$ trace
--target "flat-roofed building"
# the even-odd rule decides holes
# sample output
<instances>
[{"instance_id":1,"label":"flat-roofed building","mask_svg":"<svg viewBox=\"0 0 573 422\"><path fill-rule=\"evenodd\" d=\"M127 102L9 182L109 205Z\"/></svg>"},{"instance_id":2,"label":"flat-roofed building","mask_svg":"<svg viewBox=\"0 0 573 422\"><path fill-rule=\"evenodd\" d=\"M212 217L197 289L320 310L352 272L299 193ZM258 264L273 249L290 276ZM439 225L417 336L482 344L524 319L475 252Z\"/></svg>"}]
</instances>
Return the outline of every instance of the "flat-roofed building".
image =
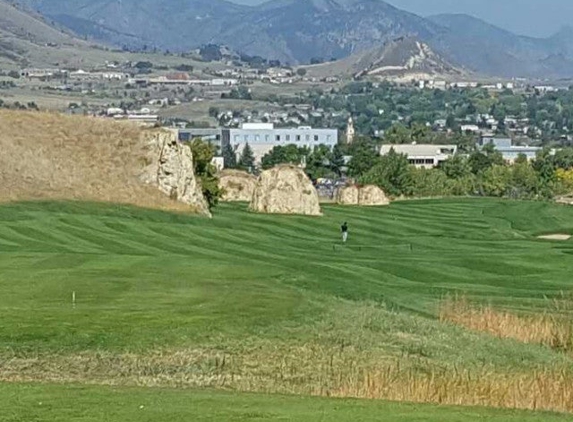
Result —
<instances>
[{"instance_id":1,"label":"flat-roofed building","mask_svg":"<svg viewBox=\"0 0 573 422\"><path fill-rule=\"evenodd\" d=\"M535 159L538 152L542 150L542 147L526 146L514 146L511 138L482 137L477 143L478 149L482 149L488 145L492 145L496 150L502 154L504 160L509 163L513 163L521 155L523 155L530 161Z\"/></svg>"},{"instance_id":2,"label":"flat-roofed building","mask_svg":"<svg viewBox=\"0 0 573 422\"><path fill-rule=\"evenodd\" d=\"M410 164L418 168L433 168L437 167L443 162L454 156L457 152L457 145L443 145L421 144L399 144L397 145L382 145L380 153L382 156L386 155L393 149L396 153L406 155Z\"/></svg>"},{"instance_id":3,"label":"flat-roofed building","mask_svg":"<svg viewBox=\"0 0 573 422\"><path fill-rule=\"evenodd\" d=\"M210 143L216 147L219 154L222 150L221 142L222 134L223 129L219 128L186 128L184 129L179 129L178 133L178 137L180 142L190 142L196 139L201 139L206 142Z\"/></svg>"},{"instance_id":4,"label":"flat-roofed building","mask_svg":"<svg viewBox=\"0 0 573 422\"><path fill-rule=\"evenodd\" d=\"M241 153L247 143L253 151L255 157L255 161L259 163L264 155L271 151L276 146L284 146L292 144L302 147L314 148L315 146L324 145L333 148L338 142L338 129L317 129L306 126L302 126L294 128L275 128L273 124L265 123L244 123L241 128L233 129L222 129L222 146L229 144L237 154Z\"/></svg>"}]
</instances>

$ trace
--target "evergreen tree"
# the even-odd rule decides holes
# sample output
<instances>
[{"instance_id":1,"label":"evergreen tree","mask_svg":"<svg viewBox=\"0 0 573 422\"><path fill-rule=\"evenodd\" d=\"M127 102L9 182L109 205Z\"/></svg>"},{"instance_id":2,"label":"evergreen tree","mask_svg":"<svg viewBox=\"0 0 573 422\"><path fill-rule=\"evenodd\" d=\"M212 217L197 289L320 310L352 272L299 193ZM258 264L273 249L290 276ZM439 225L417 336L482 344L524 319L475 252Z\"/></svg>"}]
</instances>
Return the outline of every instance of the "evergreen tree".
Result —
<instances>
[{"instance_id":1,"label":"evergreen tree","mask_svg":"<svg viewBox=\"0 0 573 422\"><path fill-rule=\"evenodd\" d=\"M228 144L223 147L222 155L224 160L224 167L227 168L233 169L237 167L237 161L235 152L230 144Z\"/></svg>"},{"instance_id":2,"label":"evergreen tree","mask_svg":"<svg viewBox=\"0 0 573 422\"><path fill-rule=\"evenodd\" d=\"M239 159L238 167L242 169L252 173L255 168L255 160L253 151L249 144L247 143L244 148Z\"/></svg>"}]
</instances>

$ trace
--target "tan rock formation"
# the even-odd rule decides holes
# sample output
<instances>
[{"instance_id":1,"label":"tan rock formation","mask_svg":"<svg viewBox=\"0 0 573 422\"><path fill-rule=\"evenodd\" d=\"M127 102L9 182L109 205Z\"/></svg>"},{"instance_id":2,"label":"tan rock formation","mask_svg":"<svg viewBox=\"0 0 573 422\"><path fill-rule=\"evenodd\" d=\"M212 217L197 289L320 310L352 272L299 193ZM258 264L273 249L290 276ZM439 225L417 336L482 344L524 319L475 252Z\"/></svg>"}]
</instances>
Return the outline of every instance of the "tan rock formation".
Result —
<instances>
[{"instance_id":1,"label":"tan rock formation","mask_svg":"<svg viewBox=\"0 0 573 422\"><path fill-rule=\"evenodd\" d=\"M370 185L359 187L353 185L344 187L338 190L336 199L338 204L345 205L372 206L383 206L391 204L383 191L383 190L376 186Z\"/></svg>"},{"instance_id":2,"label":"tan rock formation","mask_svg":"<svg viewBox=\"0 0 573 422\"><path fill-rule=\"evenodd\" d=\"M179 143L175 132L167 130L155 130L147 133L145 137L146 141L146 165L140 177L145 183L154 185L163 193L173 200L189 205L201 213L210 215L207 203L202 193L201 185L194 173L193 156L189 146Z\"/></svg>"},{"instance_id":3,"label":"tan rock formation","mask_svg":"<svg viewBox=\"0 0 573 422\"><path fill-rule=\"evenodd\" d=\"M77 116L68 116L55 113L33 113L0 109L0 202L35 200L70 200L104 202L127 204L143 207L187 212L194 211L208 214L207 205L201 194L201 189L193 173L193 164L190 149L178 146L175 132L159 130L147 130L128 122L116 122L106 119Z\"/></svg>"},{"instance_id":4,"label":"tan rock formation","mask_svg":"<svg viewBox=\"0 0 573 422\"><path fill-rule=\"evenodd\" d=\"M360 206L385 206L390 204L390 202L383 190L376 186L372 185L368 185L360 188L359 191L359 198L358 202Z\"/></svg>"},{"instance_id":5,"label":"tan rock formation","mask_svg":"<svg viewBox=\"0 0 573 422\"><path fill-rule=\"evenodd\" d=\"M358 205L359 201L359 188L354 185L343 187L337 190L336 197L336 202L341 205Z\"/></svg>"},{"instance_id":6,"label":"tan rock formation","mask_svg":"<svg viewBox=\"0 0 573 422\"><path fill-rule=\"evenodd\" d=\"M223 170L219 175L219 186L224 192L221 200L225 202L251 202L257 181L256 177L246 172L237 170Z\"/></svg>"},{"instance_id":7,"label":"tan rock formation","mask_svg":"<svg viewBox=\"0 0 573 422\"><path fill-rule=\"evenodd\" d=\"M265 171L259 176L250 206L251 211L263 213L282 214L295 214L317 216L322 215L320 208L318 195L311 181L301 169L291 165L281 165Z\"/></svg>"}]
</instances>

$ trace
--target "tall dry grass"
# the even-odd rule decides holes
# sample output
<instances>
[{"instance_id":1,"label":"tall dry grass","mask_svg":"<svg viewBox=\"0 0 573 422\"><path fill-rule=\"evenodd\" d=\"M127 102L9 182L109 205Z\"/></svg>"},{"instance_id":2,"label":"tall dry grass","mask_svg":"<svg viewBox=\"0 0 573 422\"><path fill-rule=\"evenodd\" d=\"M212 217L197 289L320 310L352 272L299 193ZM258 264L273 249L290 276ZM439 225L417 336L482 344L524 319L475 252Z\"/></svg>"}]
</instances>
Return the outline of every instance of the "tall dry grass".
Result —
<instances>
[{"instance_id":1,"label":"tall dry grass","mask_svg":"<svg viewBox=\"0 0 573 422\"><path fill-rule=\"evenodd\" d=\"M104 119L48 113L0 110L0 202L31 200L82 200L120 203L152 208L186 210L190 208L164 197L156 188L143 184L139 177L145 164L144 129L130 123L113 122Z\"/></svg>"},{"instance_id":2,"label":"tall dry grass","mask_svg":"<svg viewBox=\"0 0 573 422\"><path fill-rule=\"evenodd\" d=\"M377 360L351 349L345 351L307 346L280 349L274 348L245 351L240 355L211 350L194 350L164 351L146 355L99 353L85 353L73 356L58 356L29 358L13 357L4 359L0 366L0 382L45 382L132 386L191 388L219 388L247 392L292 394L389 400L440 404L573 412L573 373L571 369L533 369L529 372L497 372L489 368L473 369L439 368L422 361L405 363L397 359Z\"/></svg>"},{"instance_id":3,"label":"tall dry grass","mask_svg":"<svg viewBox=\"0 0 573 422\"><path fill-rule=\"evenodd\" d=\"M540 313L520 315L506 311L496 309L488 305L477 306L471 303L464 297L448 297L441 302L439 311L440 321L456 324L472 330L488 333L500 338L509 338L527 343L542 344L557 349L569 351L573 350L573 321L570 312L573 307L573 300L563 294L561 298L551 301L549 309Z\"/></svg>"}]
</instances>

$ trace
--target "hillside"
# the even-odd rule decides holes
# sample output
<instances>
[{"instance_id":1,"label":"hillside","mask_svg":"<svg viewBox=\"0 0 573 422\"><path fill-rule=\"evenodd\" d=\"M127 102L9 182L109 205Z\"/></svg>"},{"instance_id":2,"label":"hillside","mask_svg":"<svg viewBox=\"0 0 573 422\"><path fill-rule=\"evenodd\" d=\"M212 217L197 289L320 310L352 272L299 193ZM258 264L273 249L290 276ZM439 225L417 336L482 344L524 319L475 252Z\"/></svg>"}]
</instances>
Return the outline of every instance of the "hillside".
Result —
<instances>
[{"instance_id":1,"label":"hillside","mask_svg":"<svg viewBox=\"0 0 573 422\"><path fill-rule=\"evenodd\" d=\"M341 58L360 50L381 44L405 33L428 37L437 30L436 25L410 13L404 12L378 0L277 0L255 7L240 6L220 0L203 0L158 2L157 0L94 1L80 0L70 6L68 1L38 0L22 0L27 6L38 10L55 21L71 27L82 35L93 36L118 44L145 45L180 51L186 50L211 42L228 45L237 51L253 55L259 55L288 62L309 62L311 58ZM105 33L111 27L115 32L110 38ZM130 34L129 40L121 36L115 37L119 34Z\"/></svg>"},{"instance_id":2,"label":"hillside","mask_svg":"<svg viewBox=\"0 0 573 422\"><path fill-rule=\"evenodd\" d=\"M573 66L571 61L573 57L568 36L569 32L565 30L548 39L542 39L515 35L508 31L499 28L471 16L458 14L444 14L427 18L437 24L447 29L447 32L439 33L429 43L454 61L486 74L491 74L504 76L541 77L555 78L573 75Z\"/></svg>"},{"instance_id":3,"label":"hillside","mask_svg":"<svg viewBox=\"0 0 573 422\"><path fill-rule=\"evenodd\" d=\"M156 47L173 51L186 51L208 43L225 44L237 51L294 64L308 63L313 59L340 59L381 46L391 40L401 36L417 38L454 65L487 75L535 77L565 77L573 75L573 52L571 48L571 31L566 28L546 40L519 36L467 15L442 15L424 18L408 13L379 0L274 0L255 7L240 6L223 0L160 1L154 0L103 0L70 2L63 0L19 0L20 4L32 9L88 38L120 46L143 47Z\"/></svg>"},{"instance_id":4,"label":"hillside","mask_svg":"<svg viewBox=\"0 0 573 422\"><path fill-rule=\"evenodd\" d=\"M173 201L145 180L146 165L150 164L149 151L146 135L154 134L132 124L118 123L96 118L70 117L56 114L8 111L0 111L0 170L0 202L55 199L121 203L153 208L193 211L192 207Z\"/></svg>"},{"instance_id":5,"label":"hillside","mask_svg":"<svg viewBox=\"0 0 573 422\"><path fill-rule=\"evenodd\" d=\"M44 62L55 60L64 55L69 51L79 51L88 49L88 44L80 40L69 33L48 24L38 15L23 12L4 0L0 0L0 63L6 65L15 65L24 67L41 58L45 58Z\"/></svg>"},{"instance_id":6,"label":"hillside","mask_svg":"<svg viewBox=\"0 0 573 422\"><path fill-rule=\"evenodd\" d=\"M387 43L380 47L363 51L338 61L306 67L309 76L318 77L344 76L349 77L375 76L398 81L422 80L438 78L443 79L459 78L467 76L467 72L462 69L451 64L431 49L427 44L423 43L412 37L401 37Z\"/></svg>"}]
</instances>

